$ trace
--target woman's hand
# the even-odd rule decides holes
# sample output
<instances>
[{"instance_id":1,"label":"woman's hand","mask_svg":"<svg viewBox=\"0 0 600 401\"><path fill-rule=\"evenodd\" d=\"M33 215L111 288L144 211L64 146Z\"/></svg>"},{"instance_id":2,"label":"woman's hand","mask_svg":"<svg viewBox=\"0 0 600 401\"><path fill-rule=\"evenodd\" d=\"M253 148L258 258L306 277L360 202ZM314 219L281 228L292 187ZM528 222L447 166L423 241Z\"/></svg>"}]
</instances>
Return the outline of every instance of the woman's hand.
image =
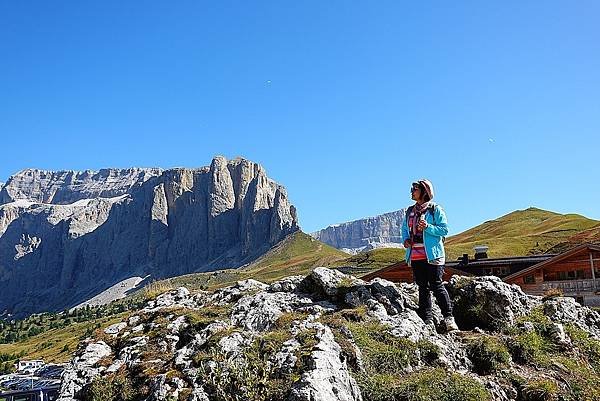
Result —
<instances>
[{"instance_id":1,"label":"woman's hand","mask_svg":"<svg viewBox=\"0 0 600 401\"><path fill-rule=\"evenodd\" d=\"M406 239L403 244L405 248L410 248L412 245L412 243L410 239Z\"/></svg>"},{"instance_id":2,"label":"woman's hand","mask_svg":"<svg viewBox=\"0 0 600 401\"><path fill-rule=\"evenodd\" d=\"M423 219L419 221L417 226L419 231L424 231L424 230L428 225L428 223L424 220Z\"/></svg>"}]
</instances>

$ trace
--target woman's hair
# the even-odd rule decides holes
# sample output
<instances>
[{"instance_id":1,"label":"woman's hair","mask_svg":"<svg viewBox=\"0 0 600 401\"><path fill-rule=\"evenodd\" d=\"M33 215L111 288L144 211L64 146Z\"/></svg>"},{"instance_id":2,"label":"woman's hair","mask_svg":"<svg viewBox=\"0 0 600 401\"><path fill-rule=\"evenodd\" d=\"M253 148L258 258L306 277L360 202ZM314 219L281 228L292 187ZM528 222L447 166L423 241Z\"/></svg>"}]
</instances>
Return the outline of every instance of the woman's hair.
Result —
<instances>
[{"instance_id":1,"label":"woman's hair","mask_svg":"<svg viewBox=\"0 0 600 401\"><path fill-rule=\"evenodd\" d=\"M424 186L421 182L415 182L411 185L418 187L420 191L421 196L425 202L427 202L431 200L431 199Z\"/></svg>"},{"instance_id":2,"label":"woman's hair","mask_svg":"<svg viewBox=\"0 0 600 401\"><path fill-rule=\"evenodd\" d=\"M425 187L421 184L419 184L419 188L420 188L423 200L426 202L430 201L431 199L429 195L425 189Z\"/></svg>"}]
</instances>

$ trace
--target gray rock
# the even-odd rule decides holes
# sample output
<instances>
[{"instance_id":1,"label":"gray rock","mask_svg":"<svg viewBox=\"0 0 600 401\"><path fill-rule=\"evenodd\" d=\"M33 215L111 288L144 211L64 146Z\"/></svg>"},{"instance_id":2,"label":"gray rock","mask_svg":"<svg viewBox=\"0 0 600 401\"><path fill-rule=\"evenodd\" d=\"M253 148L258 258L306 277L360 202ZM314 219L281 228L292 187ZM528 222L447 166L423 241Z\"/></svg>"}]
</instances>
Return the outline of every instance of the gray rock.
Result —
<instances>
[{"instance_id":1,"label":"gray rock","mask_svg":"<svg viewBox=\"0 0 600 401\"><path fill-rule=\"evenodd\" d=\"M474 278L454 275L446 286L454 305L454 314L459 327L468 329L477 326L486 329L497 330L514 324L516 318L528 314L533 308L541 303L541 298L525 294L518 285L508 285L499 278L494 276L487 276Z\"/></svg>"},{"instance_id":2,"label":"gray rock","mask_svg":"<svg viewBox=\"0 0 600 401\"><path fill-rule=\"evenodd\" d=\"M252 331L264 331L269 330L279 317L285 313L293 311L296 308L312 304L312 299L300 296L294 293L288 293L278 292L276 293L262 292L252 295L247 295L238 300L233 307L231 314L231 320L233 325Z\"/></svg>"},{"instance_id":3,"label":"gray rock","mask_svg":"<svg viewBox=\"0 0 600 401\"><path fill-rule=\"evenodd\" d=\"M108 327L104 330L105 333L115 337L119 334L118 333L126 327L127 327L127 323L123 322L119 322L121 323L116 323Z\"/></svg>"},{"instance_id":4,"label":"gray rock","mask_svg":"<svg viewBox=\"0 0 600 401\"><path fill-rule=\"evenodd\" d=\"M299 285L302 291L308 291L312 293L323 293L329 297L334 298L348 289L346 288L340 288L347 286L357 286L364 285L365 281L344 274L339 271L324 267L316 267Z\"/></svg>"},{"instance_id":5,"label":"gray rock","mask_svg":"<svg viewBox=\"0 0 600 401\"><path fill-rule=\"evenodd\" d=\"M252 279L239 281L234 285L217 290L211 297L210 295L208 302L212 304L223 305L234 302L238 300L248 293L253 293L267 289L268 285Z\"/></svg>"},{"instance_id":6,"label":"gray rock","mask_svg":"<svg viewBox=\"0 0 600 401\"><path fill-rule=\"evenodd\" d=\"M0 205L18 200L28 200L41 203L58 204L69 204L79 200L102 197L107 198L123 195L132 189L138 187L151 178L161 175L162 170L157 168L132 168L128 169L103 169L99 171L48 171L36 169L25 169L10 177L6 184L0 191Z\"/></svg>"},{"instance_id":7,"label":"gray rock","mask_svg":"<svg viewBox=\"0 0 600 401\"><path fill-rule=\"evenodd\" d=\"M12 177L1 191L0 208L0 284L5 290L0 301L0 308L18 316L45 311L60 310L77 305L126 279L149 276L155 279L195 272L238 267L253 261L298 228L295 208L289 202L285 188L270 180L261 166L244 159L227 160L217 156L209 166L197 169L180 168L163 171L152 169L109 170L93 173L24 171Z\"/></svg>"},{"instance_id":8,"label":"gray rock","mask_svg":"<svg viewBox=\"0 0 600 401\"><path fill-rule=\"evenodd\" d=\"M268 288L268 292L295 292L300 284L304 278L304 276L290 276L283 279L273 282Z\"/></svg>"},{"instance_id":9,"label":"gray rock","mask_svg":"<svg viewBox=\"0 0 600 401\"><path fill-rule=\"evenodd\" d=\"M572 298L568 297L557 297L544 301L543 307L544 314L549 317L552 321L565 324L570 323L575 325L589 332L595 339L600 339L600 314L587 307L582 306Z\"/></svg>"},{"instance_id":10,"label":"gray rock","mask_svg":"<svg viewBox=\"0 0 600 401\"><path fill-rule=\"evenodd\" d=\"M359 401L363 398L356 382L350 374L347 364L342 355L341 349L335 340L330 328L319 323L311 323L306 327L316 329L316 337L318 341L310 356L310 366L308 371L303 373L300 380L293 386L289 400L294 401L328 401L332 400L349 401Z\"/></svg>"}]
</instances>

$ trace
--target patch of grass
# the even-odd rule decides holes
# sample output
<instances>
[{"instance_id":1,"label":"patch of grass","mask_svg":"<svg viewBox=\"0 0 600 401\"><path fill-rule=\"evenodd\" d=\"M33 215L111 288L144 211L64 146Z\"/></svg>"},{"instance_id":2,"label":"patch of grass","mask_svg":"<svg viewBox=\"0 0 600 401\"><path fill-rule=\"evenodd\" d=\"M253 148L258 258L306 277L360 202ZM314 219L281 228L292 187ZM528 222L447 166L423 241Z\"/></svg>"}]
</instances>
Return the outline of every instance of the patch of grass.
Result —
<instances>
[{"instance_id":1,"label":"patch of grass","mask_svg":"<svg viewBox=\"0 0 600 401\"><path fill-rule=\"evenodd\" d=\"M124 312L117 315L79 323L73 323L67 327L49 330L37 335L17 343L5 344L0 344L0 353L7 354L18 354L25 359L42 359L47 363L63 363L68 362L71 358L71 352L75 351L79 345L79 341L86 337L93 336L95 330L100 330L112 324L120 322L128 316L130 312ZM66 347L70 352L65 352Z\"/></svg>"},{"instance_id":2,"label":"patch of grass","mask_svg":"<svg viewBox=\"0 0 600 401\"><path fill-rule=\"evenodd\" d=\"M438 355L439 351L435 345L431 343L423 341L415 343L409 339L397 337L392 335L387 327L378 323L373 322L357 323L348 322L348 326L354 338L356 344L362 352L364 359L366 371L389 374L399 374L405 372L407 369L419 365L421 353L431 359L432 354Z\"/></svg>"},{"instance_id":3,"label":"patch of grass","mask_svg":"<svg viewBox=\"0 0 600 401\"><path fill-rule=\"evenodd\" d=\"M316 332L312 330L303 331L296 336L301 348L296 353L297 361L292 372L285 373L277 371L274 365L269 362L269 358L275 353L280 350L284 342L292 337L287 329L276 329L256 338L250 346L245 349L242 360L229 360L221 351L213 346L208 350L204 359L199 362L199 374L202 381L211 398L227 401L265 400L286 400L294 382L300 378L301 372L307 369L307 360L317 342L315 338Z\"/></svg>"},{"instance_id":4,"label":"patch of grass","mask_svg":"<svg viewBox=\"0 0 600 401\"><path fill-rule=\"evenodd\" d=\"M467 341L467 354L473 363L474 367L476 373L484 375L492 374L505 367L510 363L511 358L507 348L500 340L495 337L487 335L483 335Z\"/></svg>"},{"instance_id":5,"label":"patch of grass","mask_svg":"<svg viewBox=\"0 0 600 401\"><path fill-rule=\"evenodd\" d=\"M544 315L542 306L533 309L528 315L520 317L516 320L517 325L529 322L533 324L534 330L527 332L521 332L515 329L504 330L506 333L512 335L507 341L508 348L514 360L519 363L524 364L530 364L539 367L546 367L551 364L553 354L557 351L557 347L553 342L549 334L549 330L551 323L550 319Z\"/></svg>"},{"instance_id":6,"label":"patch of grass","mask_svg":"<svg viewBox=\"0 0 600 401\"><path fill-rule=\"evenodd\" d=\"M448 372L440 368L434 369L426 368L401 377L391 374L365 374L358 377L358 383L365 401L387 401L391 400L398 401L492 401L491 396L482 384L474 379L457 373Z\"/></svg>"},{"instance_id":7,"label":"patch of grass","mask_svg":"<svg viewBox=\"0 0 600 401\"><path fill-rule=\"evenodd\" d=\"M587 366L587 364L572 357L561 356L556 358L557 362L564 366L568 374L564 376L569 386L569 392L564 396L564 400L575 401L586 400L584 401L600 400L600 376L597 371Z\"/></svg>"},{"instance_id":8,"label":"patch of grass","mask_svg":"<svg viewBox=\"0 0 600 401\"><path fill-rule=\"evenodd\" d=\"M521 394L523 401L553 401L558 400L561 392L555 380L547 379L537 379L526 382L521 389Z\"/></svg>"},{"instance_id":9,"label":"patch of grass","mask_svg":"<svg viewBox=\"0 0 600 401\"><path fill-rule=\"evenodd\" d=\"M90 385L86 389L84 398L88 401L127 401L134 400L138 395L135 390L129 377L122 373L113 374L98 376L93 379Z\"/></svg>"},{"instance_id":10,"label":"patch of grass","mask_svg":"<svg viewBox=\"0 0 600 401\"><path fill-rule=\"evenodd\" d=\"M529 332L520 334L512 338L507 341L508 348L514 360L519 363L524 364L533 365L537 367L547 367L551 365L551 353L555 351L555 345L545 337L536 331Z\"/></svg>"},{"instance_id":11,"label":"patch of grass","mask_svg":"<svg viewBox=\"0 0 600 401\"><path fill-rule=\"evenodd\" d=\"M543 295L542 300L544 301L555 298L564 296L564 291L560 288L550 288L544 292Z\"/></svg>"},{"instance_id":12,"label":"patch of grass","mask_svg":"<svg viewBox=\"0 0 600 401\"><path fill-rule=\"evenodd\" d=\"M155 281L150 283L143 288L144 296L143 296L146 301L153 300L160 295L172 290L176 288L167 280L163 280L159 281Z\"/></svg>"},{"instance_id":13,"label":"patch of grass","mask_svg":"<svg viewBox=\"0 0 600 401\"><path fill-rule=\"evenodd\" d=\"M274 323L274 327L281 330L289 330L291 327L294 321L302 321L306 319L310 314L307 312L286 312L279 317Z\"/></svg>"},{"instance_id":14,"label":"patch of grass","mask_svg":"<svg viewBox=\"0 0 600 401\"><path fill-rule=\"evenodd\" d=\"M590 337L589 333L582 329L572 324L566 324L565 330L573 342L584 356L589 364L600 374L600 341Z\"/></svg>"}]
</instances>

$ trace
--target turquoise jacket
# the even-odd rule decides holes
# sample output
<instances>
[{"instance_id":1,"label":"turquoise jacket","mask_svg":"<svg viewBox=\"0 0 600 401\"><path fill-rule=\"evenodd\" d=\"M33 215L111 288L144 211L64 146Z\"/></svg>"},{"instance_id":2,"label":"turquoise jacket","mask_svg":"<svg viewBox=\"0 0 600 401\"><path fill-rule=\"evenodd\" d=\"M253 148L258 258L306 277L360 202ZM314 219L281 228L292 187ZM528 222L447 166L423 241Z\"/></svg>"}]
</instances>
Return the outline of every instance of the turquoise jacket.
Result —
<instances>
[{"instance_id":1,"label":"turquoise jacket","mask_svg":"<svg viewBox=\"0 0 600 401\"><path fill-rule=\"evenodd\" d=\"M428 224L423 233L425 251L427 255L428 261L432 261L441 257L445 257L445 253L443 239L448 233L448 225L446 215L442 207L433 202L429 202L434 206L434 216L429 208L425 213L425 220ZM410 234L408 224L408 217L407 215L403 222L402 231L402 242L410 238ZM408 248L406 252L406 260L410 265L410 248Z\"/></svg>"}]
</instances>

